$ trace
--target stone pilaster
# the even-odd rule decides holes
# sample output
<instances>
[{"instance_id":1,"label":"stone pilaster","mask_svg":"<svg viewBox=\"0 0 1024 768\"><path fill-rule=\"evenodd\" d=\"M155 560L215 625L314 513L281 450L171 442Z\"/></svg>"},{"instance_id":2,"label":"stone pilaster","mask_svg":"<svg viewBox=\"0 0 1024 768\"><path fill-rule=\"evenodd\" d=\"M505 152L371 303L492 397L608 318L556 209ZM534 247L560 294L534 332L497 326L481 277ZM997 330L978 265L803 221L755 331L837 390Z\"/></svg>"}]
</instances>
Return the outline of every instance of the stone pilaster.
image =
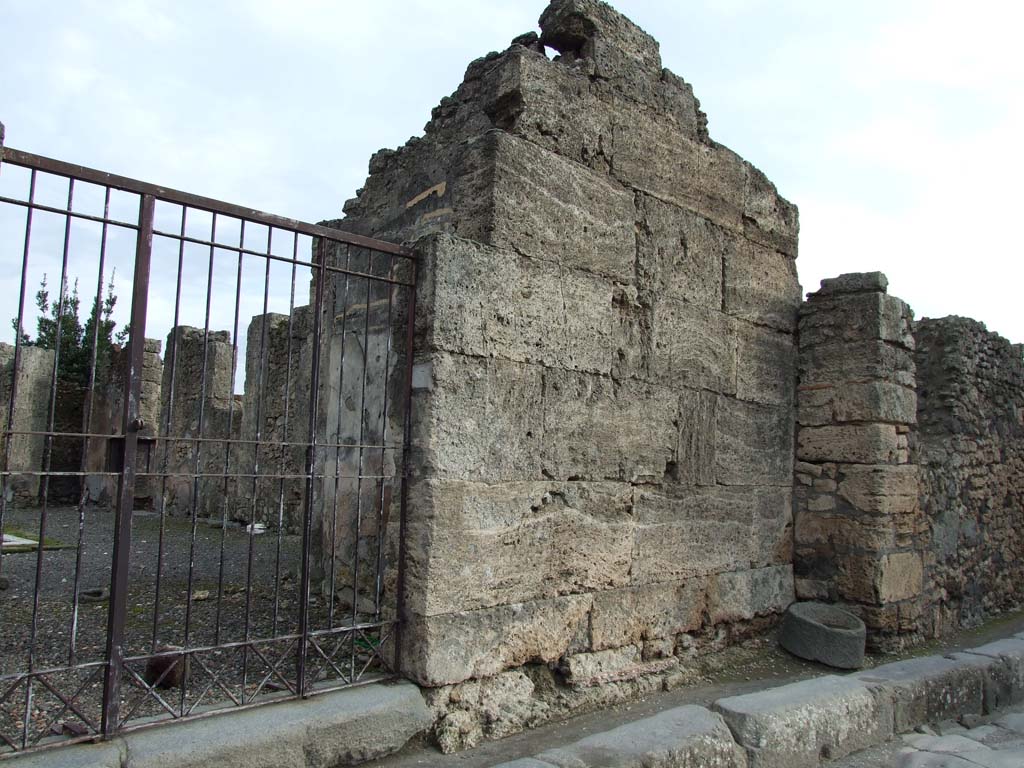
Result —
<instances>
[{"instance_id":1,"label":"stone pilaster","mask_svg":"<svg viewBox=\"0 0 1024 768\"><path fill-rule=\"evenodd\" d=\"M924 540L925 525L919 502L919 471L911 452L917 417L912 312L904 302L887 294L887 279L880 273L850 274L823 281L821 289L808 297L799 314L799 369L794 506L797 597L845 603L863 617L869 629L869 643L877 647L893 647L919 632L925 573Z\"/></svg>"}]
</instances>

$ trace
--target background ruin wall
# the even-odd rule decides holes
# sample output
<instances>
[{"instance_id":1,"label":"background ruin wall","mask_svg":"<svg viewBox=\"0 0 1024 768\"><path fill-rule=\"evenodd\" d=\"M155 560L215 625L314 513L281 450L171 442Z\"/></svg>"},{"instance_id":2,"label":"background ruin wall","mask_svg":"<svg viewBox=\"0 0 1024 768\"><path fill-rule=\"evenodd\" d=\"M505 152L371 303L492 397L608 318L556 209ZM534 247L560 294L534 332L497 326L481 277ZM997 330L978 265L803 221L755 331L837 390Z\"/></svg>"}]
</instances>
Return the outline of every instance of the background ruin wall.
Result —
<instances>
[{"instance_id":1,"label":"background ruin wall","mask_svg":"<svg viewBox=\"0 0 1024 768\"><path fill-rule=\"evenodd\" d=\"M1024 602L1024 360L1024 348L986 330L983 324L963 317L919 321L915 326L918 397L917 453L922 475L921 502L931 528L929 575L931 619L935 633L977 624L993 614L1018 607Z\"/></svg>"}]
</instances>

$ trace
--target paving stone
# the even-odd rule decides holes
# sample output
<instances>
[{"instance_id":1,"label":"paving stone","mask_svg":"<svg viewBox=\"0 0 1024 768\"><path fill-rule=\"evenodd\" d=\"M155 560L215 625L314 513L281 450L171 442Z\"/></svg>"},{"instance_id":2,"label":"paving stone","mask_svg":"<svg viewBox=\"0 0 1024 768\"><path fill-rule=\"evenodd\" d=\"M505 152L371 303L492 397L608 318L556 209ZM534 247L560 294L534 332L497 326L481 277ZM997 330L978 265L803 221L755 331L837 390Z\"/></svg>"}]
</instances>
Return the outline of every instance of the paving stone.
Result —
<instances>
[{"instance_id":1,"label":"paving stone","mask_svg":"<svg viewBox=\"0 0 1024 768\"><path fill-rule=\"evenodd\" d=\"M825 676L745 695L715 701L714 710L722 714L736 738L747 750L751 768L816 768L822 758L837 759L861 749L887 741L893 735L892 704L887 697L878 695L862 682L849 677Z\"/></svg>"},{"instance_id":2,"label":"paving stone","mask_svg":"<svg viewBox=\"0 0 1024 768\"><path fill-rule=\"evenodd\" d=\"M574 744L540 753L536 758L561 768L599 768L607 766L622 768L744 768L748 765L742 748L734 742L729 730L720 716L702 707L690 705L676 708L582 739Z\"/></svg>"}]
</instances>

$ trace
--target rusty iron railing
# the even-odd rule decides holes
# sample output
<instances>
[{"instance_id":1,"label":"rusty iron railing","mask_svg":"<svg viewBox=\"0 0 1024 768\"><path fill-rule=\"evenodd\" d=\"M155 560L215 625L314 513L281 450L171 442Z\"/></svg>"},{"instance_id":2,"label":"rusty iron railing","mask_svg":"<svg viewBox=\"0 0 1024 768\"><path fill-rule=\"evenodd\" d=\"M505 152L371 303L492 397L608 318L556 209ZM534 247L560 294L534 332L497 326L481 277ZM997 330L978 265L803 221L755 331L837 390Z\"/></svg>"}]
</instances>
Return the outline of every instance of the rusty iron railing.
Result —
<instances>
[{"instance_id":1,"label":"rusty iron railing","mask_svg":"<svg viewBox=\"0 0 1024 768\"><path fill-rule=\"evenodd\" d=\"M414 254L404 247L328 227L309 224L3 147L0 132L0 286L15 309L12 344L1 349L0 535L9 539L0 557L0 702L0 757L77 740L105 738L127 729L309 695L396 675L399 667L398 627L416 272ZM130 287L126 342L112 342L116 286ZM45 276L46 295L35 318L29 291ZM309 307L296 301L296 284L310 278ZM169 339L162 362L148 333Z\"/></svg>"}]
</instances>

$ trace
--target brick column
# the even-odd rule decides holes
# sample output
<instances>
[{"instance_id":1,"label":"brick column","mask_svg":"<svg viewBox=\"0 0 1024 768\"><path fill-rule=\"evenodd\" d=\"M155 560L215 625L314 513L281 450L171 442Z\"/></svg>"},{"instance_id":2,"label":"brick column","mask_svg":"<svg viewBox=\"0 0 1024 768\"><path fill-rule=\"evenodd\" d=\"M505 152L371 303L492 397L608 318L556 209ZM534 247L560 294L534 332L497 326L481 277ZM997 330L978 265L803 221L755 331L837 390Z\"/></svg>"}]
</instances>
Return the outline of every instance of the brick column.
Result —
<instances>
[{"instance_id":1,"label":"brick column","mask_svg":"<svg viewBox=\"0 0 1024 768\"><path fill-rule=\"evenodd\" d=\"M878 648L896 648L919 631L924 580L924 521L919 502L919 471L912 459L912 444L917 422L911 309L902 301L886 294L887 278L878 272L846 275L823 281L820 291L809 295L801 309L799 327L799 373L794 504L796 589L799 598L826 600L843 604L864 618L869 630L869 645Z\"/></svg>"}]
</instances>

